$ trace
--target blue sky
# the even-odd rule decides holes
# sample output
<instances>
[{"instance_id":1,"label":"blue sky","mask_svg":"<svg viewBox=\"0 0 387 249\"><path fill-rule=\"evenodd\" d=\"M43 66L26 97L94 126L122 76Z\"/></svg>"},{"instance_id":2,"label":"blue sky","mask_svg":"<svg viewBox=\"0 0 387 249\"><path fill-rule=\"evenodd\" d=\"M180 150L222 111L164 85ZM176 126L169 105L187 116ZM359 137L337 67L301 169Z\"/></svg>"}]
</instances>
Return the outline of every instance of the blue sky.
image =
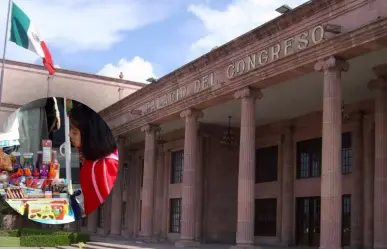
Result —
<instances>
[{"instance_id":1,"label":"blue sky","mask_svg":"<svg viewBox=\"0 0 387 249\"><path fill-rule=\"evenodd\" d=\"M125 79L143 82L150 77L158 78L211 50L214 46L219 46L248 31L280 15L273 10L285 3L293 8L307 1L304 0L64 0L14 0L27 14L48 44L55 63L61 68L94 74L117 77L122 70ZM19 48L14 43L8 43L7 48L6 58L31 63L41 64L41 60L29 51ZM2 51L5 32L6 10L7 0L0 0L0 47Z\"/></svg>"}]
</instances>

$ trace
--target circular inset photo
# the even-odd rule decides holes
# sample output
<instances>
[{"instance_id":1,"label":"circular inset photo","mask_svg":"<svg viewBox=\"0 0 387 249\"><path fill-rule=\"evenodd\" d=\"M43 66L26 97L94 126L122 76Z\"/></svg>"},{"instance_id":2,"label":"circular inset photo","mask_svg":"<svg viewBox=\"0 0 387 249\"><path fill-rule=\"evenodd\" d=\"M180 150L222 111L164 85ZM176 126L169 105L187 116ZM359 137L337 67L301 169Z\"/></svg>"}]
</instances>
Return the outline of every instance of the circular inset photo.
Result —
<instances>
[{"instance_id":1,"label":"circular inset photo","mask_svg":"<svg viewBox=\"0 0 387 249\"><path fill-rule=\"evenodd\" d=\"M116 180L119 165L117 145L110 129L103 119L89 107L77 101L63 98L50 97L33 101L23 106L8 116L0 129L0 195L12 208L22 215L34 221L45 224L66 224L82 218L93 212L103 203L110 193Z\"/></svg>"}]
</instances>

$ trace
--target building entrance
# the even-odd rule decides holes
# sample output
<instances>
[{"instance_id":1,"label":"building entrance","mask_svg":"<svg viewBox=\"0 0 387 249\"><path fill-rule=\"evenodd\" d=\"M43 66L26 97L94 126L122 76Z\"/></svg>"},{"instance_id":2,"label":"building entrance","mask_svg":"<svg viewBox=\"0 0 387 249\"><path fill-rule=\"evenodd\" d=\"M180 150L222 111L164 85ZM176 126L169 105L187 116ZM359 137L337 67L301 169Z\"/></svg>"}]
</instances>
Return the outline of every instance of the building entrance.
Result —
<instances>
[{"instance_id":1,"label":"building entrance","mask_svg":"<svg viewBox=\"0 0 387 249\"><path fill-rule=\"evenodd\" d=\"M298 245L311 246L315 247L319 246L320 242L320 205L321 201L320 197L304 197L302 198L296 198L296 242Z\"/></svg>"}]
</instances>

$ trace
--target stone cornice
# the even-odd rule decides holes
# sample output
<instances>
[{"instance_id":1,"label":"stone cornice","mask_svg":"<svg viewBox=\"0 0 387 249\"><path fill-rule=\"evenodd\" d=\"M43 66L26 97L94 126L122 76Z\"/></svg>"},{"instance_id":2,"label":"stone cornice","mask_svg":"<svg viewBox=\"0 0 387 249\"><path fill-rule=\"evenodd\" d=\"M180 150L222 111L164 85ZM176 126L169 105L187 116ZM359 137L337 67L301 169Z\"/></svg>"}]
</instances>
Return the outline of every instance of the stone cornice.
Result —
<instances>
[{"instance_id":1,"label":"stone cornice","mask_svg":"<svg viewBox=\"0 0 387 249\"><path fill-rule=\"evenodd\" d=\"M133 93L122 100L110 106L98 113L107 121L111 120L121 115L137 108L144 102L149 101L149 97L154 95L154 93L163 91L167 92L181 84L183 78L187 81L192 81L203 75L202 68L219 67L219 63L228 61L226 58L241 56L245 52L245 48L250 47L254 43L254 47L264 47L270 44L273 44L294 34L293 27L299 31L303 32L307 27L327 22L336 17L357 8L367 3L359 0L348 3L342 0L320 0L306 3L298 7L286 14L282 15L227 43L170 73L161 78L155 83L149 85ZM303 24L296 25L298 22Z\"/></svg>"},{"instance_id":2,"label":"stone cornice","mask_svg":"<svg viewBox=\"0 0 387 249\"><path fill-rule=\"evenodd\" d=\"M251 72L241 76L226 84L221 88L217 89L207 89L174 104L150 113L141 118L134 119L124 124L112 128L114 134L121 134L138 128L145 124L147 119L154 122L174 113L178 113L190 106L191 107L209 100L232 94L235 91L241 88L249 86L252 82L256 82L254 86L263 89L278 82L274 78L280 74L282 78L288 75L295 78L294 72L299 68L303 68L303 73L312 72L315 62L323 59L333 54L349 59L369 51L369 45L376 46L378 40L387 38L387 17L377 20L367 25L347 33L334 37L327 41L318 44L313 47L303 50L295 54L261 67L260 70ZM257 82L257 77L261 80Z\"/></svg>"}]
</instances>

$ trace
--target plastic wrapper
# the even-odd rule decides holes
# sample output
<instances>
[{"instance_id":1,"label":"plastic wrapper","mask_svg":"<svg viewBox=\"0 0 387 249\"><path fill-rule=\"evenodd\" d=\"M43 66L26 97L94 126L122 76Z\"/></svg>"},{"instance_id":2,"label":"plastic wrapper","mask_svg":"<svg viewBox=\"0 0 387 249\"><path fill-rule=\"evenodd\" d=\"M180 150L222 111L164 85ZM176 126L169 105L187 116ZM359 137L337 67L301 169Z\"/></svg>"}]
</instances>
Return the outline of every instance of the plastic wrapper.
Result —
<instances>
[{"instance_id":1,"label":"plastic wrapper","mask_svg":"<svg viewBox=\"0 0 387 249\"><path fill-rule=\"evenodd\" d=\"M12 163L11 159L8 155L4 153L4 152L0 147L0 171L4 170L7 171L13 171Z\"/></svg>"}]
</instances>

